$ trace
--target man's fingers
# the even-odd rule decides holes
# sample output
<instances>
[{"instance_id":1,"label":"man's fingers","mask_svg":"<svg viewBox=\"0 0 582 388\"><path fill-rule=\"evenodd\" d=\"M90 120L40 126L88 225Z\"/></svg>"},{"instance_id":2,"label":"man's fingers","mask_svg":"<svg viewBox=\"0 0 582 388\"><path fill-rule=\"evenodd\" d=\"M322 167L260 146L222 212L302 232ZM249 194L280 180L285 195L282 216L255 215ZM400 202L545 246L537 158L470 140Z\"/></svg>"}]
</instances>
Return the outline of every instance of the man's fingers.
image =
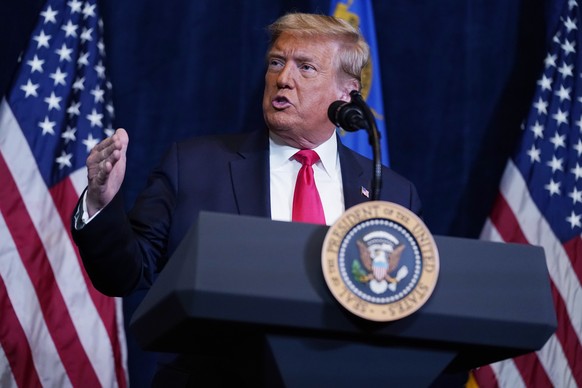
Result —
<instances>
[{"instance_id":1,"label":"man's fingers","mask_svg":"<svg viewBox=\"0 0 582 388\"><path fill-rule=\"evenodd\" d=\"M100 185L105 183L112 169L112 164L106 160L102 160L97 163L88 165L88 179L90 183L96 183Z\"/></svg>"},{"instance_id":2,"label":"man's fingers","mask_svg":"<svg viewBox=\"0 0 582 388\"><path fill-rule=\"evenodd\" d=\"M129 138L127 132L122 128L118 128L113 136L112 137L116 140L114 141L118 141L121 143L122 147L127 147L129 140Z\"/></svg>"},{"instance_id":3,"label":"man's fingers","mask_svg":"<svg viewBox=\"0 0 582 388\"><path fill-rule=\"evenodd\" d=\"M87 159L86 163L88 171L88 176L89 180L98 185L106 184L108 178L115 165L125 154L128 142L128 137L127 132L121 128L116 131L114 135L105 139L96 145L91 151Z\"/></svg>"},{"instance_id":4,"label":"man's fingers","mask_svg":"<svg viewBox=\"0 0 582 388\"><path fill-rule=\"evenodd\" d=\"M112 165L108 162L103 162L102 167L98 169L97 173L95 176L95 182L100 185L104 185L107 181L107 180L112 169Z\"/></svg>"},{"instance_id":5,"label":"man's fingers","mask_svg":"<svg viewBox=\"0 0 582 388\"><path fill-rule=\"evenodd\" d=\"M109 138L110 139L106 139L108 143L106 146L97 148L97 146L93 149L87 159L87 167L90 168L95 165L102 166L104 162L109 162L113 165L120 159L121 155L121 151L123 146L121 141L115 141ZM98 144L101 145L103 142Z\"/></svg>"},{"instance_id":6,"label":"man's fingers","mask_svg":"<svg viewBox=\"0 0 582 388\"><path fill-rule=\"evenodd\" d=\"M121 128L116 131L114 135L98 143L91 151L86 161L89 182L87 198L87 207L90 215L107 205L118 191L124 178L125 170L125 156L129 140L127 132Z\"/></svg>"},{"instance_id":7,"label":"man's fingers","mask_svg":"<svg viewBox=\"0 0 582 388\"><path fill-rule=\"evenodd\" d=\"M128 141L128 137L127 133L124 129L120 128L112 136L105 139L100 142L91 150L90 157L92 156L100 160L107 159L116 149L121 151L127 147Z\"/></svg>"}]
</instances>

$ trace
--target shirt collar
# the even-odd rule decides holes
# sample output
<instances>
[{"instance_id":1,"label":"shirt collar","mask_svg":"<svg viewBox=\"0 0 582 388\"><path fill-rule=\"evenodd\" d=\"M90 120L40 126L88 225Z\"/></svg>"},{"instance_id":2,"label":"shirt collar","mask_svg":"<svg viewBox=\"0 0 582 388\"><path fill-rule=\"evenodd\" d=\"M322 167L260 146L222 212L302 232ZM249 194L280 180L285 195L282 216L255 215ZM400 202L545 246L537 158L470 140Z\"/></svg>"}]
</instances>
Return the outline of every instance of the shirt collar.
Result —
<instances>
[{"instance_id":1,"label":"shirt collar","mask_svg":"<svg viewBox=\"0 0 582 388\"><path fill-rule=\"evenodd\" d=\"M291 161L293 156L299 149L286 145L280 137L270 132L269 138L270 152L270 159L271 167L276 169L283 166ZM317 152L320 158L320 162L326 172L330 175L332 171L334 171L338 163L337 146L337 139L336 134L334 131L329 139L314 149L313 150Z\"/></svg>"}]
</instances>

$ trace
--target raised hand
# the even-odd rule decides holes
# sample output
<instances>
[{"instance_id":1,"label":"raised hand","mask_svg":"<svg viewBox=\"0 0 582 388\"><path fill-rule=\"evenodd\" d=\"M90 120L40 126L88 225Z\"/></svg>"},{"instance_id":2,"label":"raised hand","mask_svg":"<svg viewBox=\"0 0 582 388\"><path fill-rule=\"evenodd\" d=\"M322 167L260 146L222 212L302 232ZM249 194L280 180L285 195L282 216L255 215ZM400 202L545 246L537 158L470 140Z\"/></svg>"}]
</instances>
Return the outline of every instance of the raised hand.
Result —
<instances>
[{"instance_id":1,"label":"raised hand","mask_svg":"<svg viewBox=\"0 0 582 388\"><path fill-rule=\"evenodd\" d=\"M127 132L122 128L118 128L113 136L103 140L92 149L87 159L86 163L88 174L87 206L89 217L93 216L96 212L106 206L118 192L124 179L126 167L126 153L129 140Z\"/></svg>"}]
</instances>

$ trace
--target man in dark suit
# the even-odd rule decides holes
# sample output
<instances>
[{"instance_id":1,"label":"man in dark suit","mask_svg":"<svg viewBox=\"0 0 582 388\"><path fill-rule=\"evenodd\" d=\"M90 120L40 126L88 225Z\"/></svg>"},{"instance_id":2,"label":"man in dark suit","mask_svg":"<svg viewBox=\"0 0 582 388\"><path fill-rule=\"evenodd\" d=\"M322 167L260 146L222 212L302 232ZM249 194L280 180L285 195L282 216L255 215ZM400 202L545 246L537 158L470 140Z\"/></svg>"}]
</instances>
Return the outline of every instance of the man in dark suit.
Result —
<instances>
[{"instance_id":1,"label":"man in dark suit","mask_svg":"<svg viewBox=\"0 0 582 388\"><path fill-rule=\"evenodd\" d=\"M369 199L365 194L372 181L372 162L342 145L335 126L327 117L327 108L336 100L350 101L351 90L360 90L362 71L369 58L369 49L360 33L344 21L329 16L305 14L288 14L270 26L271 40L268 52L263 107L266 129L257 132L201 138L173 145L160 165L152 174L146 188L138 198L132 211L126 216L119 192L125 173L125 155L129 139L123 128L95 147L87 160L89 185L74 215L73 235L88 273L96 288L105 294L123 296L138 288L146 288L151 285L201 210L259 216L285 221L294 221L293 198L296 177L302 165L293 156L300 150L315 150L319 159L313 166L315 180L321 199L325 223L332 224L345 209ZM379 199L398 203L419 214L421 206L415 188L411 183L388 168L383 168L382 190Z\"/></svg>"}]
</instances>

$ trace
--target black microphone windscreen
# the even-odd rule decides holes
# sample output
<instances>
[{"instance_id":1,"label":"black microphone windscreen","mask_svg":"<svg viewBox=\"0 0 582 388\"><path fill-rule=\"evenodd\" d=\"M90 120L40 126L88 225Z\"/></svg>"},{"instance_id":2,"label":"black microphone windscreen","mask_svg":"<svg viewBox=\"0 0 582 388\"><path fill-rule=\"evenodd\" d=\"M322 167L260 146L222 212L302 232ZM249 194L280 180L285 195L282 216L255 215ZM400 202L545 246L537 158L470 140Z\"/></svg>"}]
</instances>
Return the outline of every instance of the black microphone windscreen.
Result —
<instances>
[{"instance_id":1,"label":"black microphone windscreen","mask_svg":"<svg viewBox=\"0 0 582 388\"><path fill-rule=\"evenodd\" d=\"M336 126L340 126L339 121L338 114L341 107L348 103L347 102L340 100L336 100L338 101L335 101L331 104L330 105L328 109L328 117L331 122Z\"/></svg>"}]
</instances>

